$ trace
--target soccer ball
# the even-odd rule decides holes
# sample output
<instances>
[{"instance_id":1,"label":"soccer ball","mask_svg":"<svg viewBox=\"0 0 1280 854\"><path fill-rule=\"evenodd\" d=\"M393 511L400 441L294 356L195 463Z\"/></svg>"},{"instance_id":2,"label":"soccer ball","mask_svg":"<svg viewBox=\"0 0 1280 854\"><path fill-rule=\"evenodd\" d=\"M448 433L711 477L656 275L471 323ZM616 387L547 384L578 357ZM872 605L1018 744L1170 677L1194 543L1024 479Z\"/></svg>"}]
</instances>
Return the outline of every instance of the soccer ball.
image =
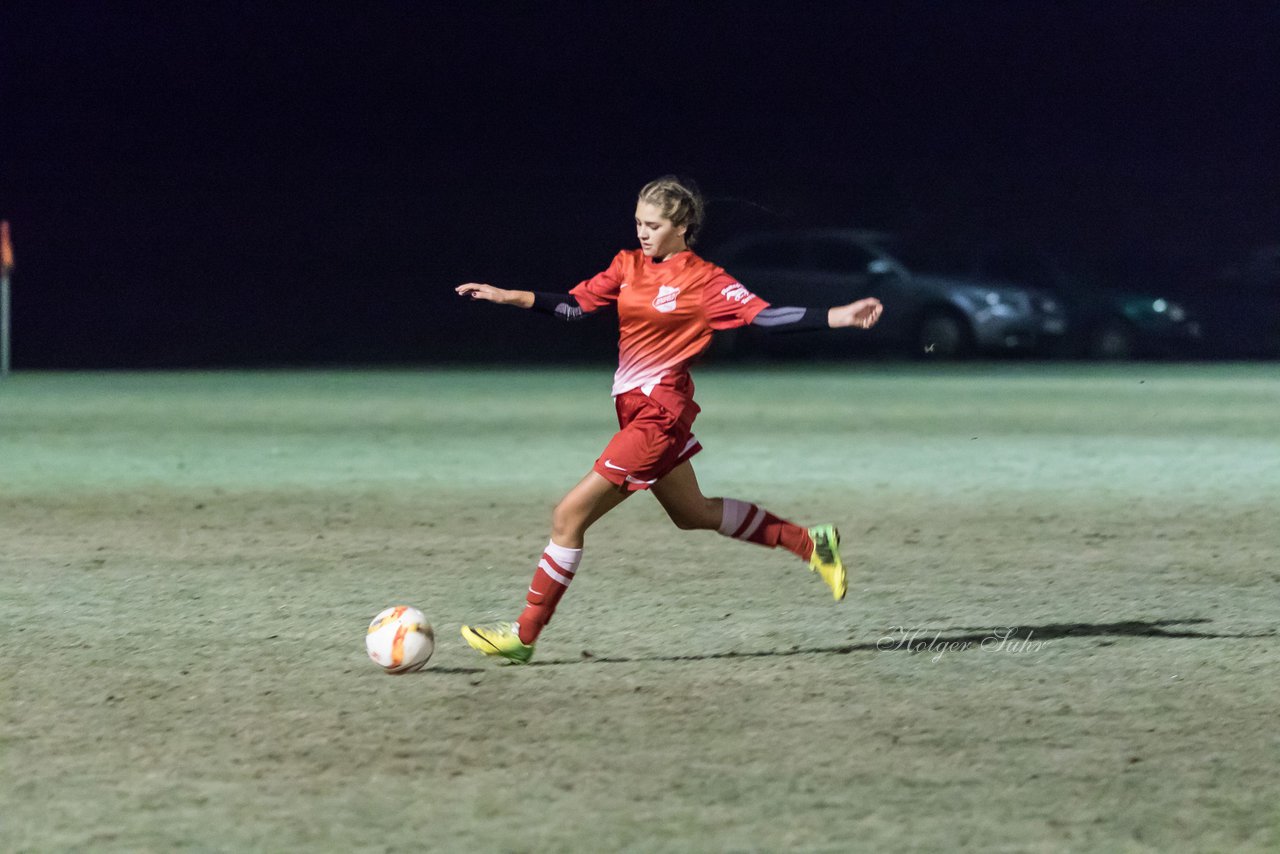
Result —
<instances>
[{"instance_id":1,"label":"soccer ball","mask_svg":"<svg viewBox=\"0 0 1280 854\"><path fill-rule=\"evenodd\" d=\"M410 606L398 605L386 609L374 617L369 626L366 637L366 645L369 657L389 673L405 673L419 670L428 662L434 651L434 631L421 611Z\"/></svg>"}]
</instances>

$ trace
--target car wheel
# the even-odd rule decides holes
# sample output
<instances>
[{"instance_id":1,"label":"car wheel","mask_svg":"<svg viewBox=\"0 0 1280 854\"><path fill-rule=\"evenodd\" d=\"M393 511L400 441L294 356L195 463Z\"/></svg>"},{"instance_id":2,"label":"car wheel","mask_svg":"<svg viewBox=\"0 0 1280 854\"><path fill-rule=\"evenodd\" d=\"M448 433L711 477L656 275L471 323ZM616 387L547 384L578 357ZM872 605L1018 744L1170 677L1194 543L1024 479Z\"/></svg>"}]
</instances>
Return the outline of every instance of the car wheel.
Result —
<instances>
[{"instance_id":1,"label":"car wheel","mask_svg":"<svg viewBox=\"0 0 1280 854\"><path fill-rule=\"evenodd\" d=\"M1134 331L1121 321L1113 320L1103 324L1092 333L1089 345L1089 355L1095 359L1124 360L1132 357L1135 349Z\"/></svg>"},{"instance_id":2,"label":"car wheel","mask_svg":"<svg viewBox=\"0 0 1280 854\"><path fill-rule=\"evenodd\" d=\"M973 338L967 322L953 314L941 312L927 314L919 325L916 338L917 354L928 358L943 359L951 359L964 358L973 352Z\"/></svg>"}]
</instances>

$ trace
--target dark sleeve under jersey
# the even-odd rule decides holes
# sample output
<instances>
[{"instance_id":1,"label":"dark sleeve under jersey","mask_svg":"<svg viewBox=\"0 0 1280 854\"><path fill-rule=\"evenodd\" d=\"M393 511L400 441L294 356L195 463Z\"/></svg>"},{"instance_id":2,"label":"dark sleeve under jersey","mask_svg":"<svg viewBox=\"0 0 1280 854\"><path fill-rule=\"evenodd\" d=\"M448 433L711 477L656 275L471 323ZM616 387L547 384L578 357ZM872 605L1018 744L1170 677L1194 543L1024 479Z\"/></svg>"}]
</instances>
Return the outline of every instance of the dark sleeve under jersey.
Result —
<instances>
[{"instance_id":1,"label":"dark sleeve under jersey","mask_svg":"<svg viewBox=\"0 0 1280 854\"><path fill-rule=\"evenodd\" d=\"M822 308L786 306L772 306L759 312L750 324L770 333L788 333L829 329L828 309Z\"/></svg>"},{"instance_id":2,"label":"dark sleeve under jersey","mask_svg":"<svg viewBox=\"0 0 1280 854\"><path fill-rule=\"evenodd\" d=\"M587 314L571 294L563 293L533 292L534 297L533 310L554 316L560 320L569 321L582 320Z\"/></svg>"}]
</instances>

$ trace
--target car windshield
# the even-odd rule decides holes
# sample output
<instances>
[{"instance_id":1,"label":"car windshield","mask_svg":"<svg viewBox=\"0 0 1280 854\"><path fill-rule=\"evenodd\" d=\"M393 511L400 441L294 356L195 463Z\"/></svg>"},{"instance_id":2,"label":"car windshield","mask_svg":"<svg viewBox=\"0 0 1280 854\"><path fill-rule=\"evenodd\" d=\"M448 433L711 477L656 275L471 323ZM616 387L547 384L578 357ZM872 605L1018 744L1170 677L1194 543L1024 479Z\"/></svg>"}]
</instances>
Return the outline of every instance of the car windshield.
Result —
<instances>
[{"instance_id":1,"label":"car windshield","mask_svg":"<svg viewBox=\"0 0 1280 854\"><path fill-rule=\"evenodd\" d=\"M970 249L923 241L910 241L899 238L892 238L877 242L879 246L887 253L902 263L908 270L935 275L959 276L970 275L974 272L975 260Z\"/></svg>"}]
</instances>

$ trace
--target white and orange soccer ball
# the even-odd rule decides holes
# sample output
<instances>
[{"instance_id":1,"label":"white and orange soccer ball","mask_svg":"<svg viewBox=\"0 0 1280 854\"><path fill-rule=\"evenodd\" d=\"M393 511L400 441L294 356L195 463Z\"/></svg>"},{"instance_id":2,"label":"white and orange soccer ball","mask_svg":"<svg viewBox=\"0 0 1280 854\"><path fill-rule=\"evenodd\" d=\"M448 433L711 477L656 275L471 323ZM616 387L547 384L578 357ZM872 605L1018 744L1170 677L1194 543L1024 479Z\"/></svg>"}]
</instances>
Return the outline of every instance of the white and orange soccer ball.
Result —
<instances>
[{"instance_id":1,"label":"white and orange soccer ball","mask_svg":"<svg viewBox=\"0 0 1280 854\"><path fill-rule=\"evenodd\" d=\"M412 672L421 669L430 659L434 651L434 633L423 612L410 606L398 605L384 610L374 617L369 626L366 637L366 645L369 657L387 672L396 674Z\"/></svg>"}]
</instances>

